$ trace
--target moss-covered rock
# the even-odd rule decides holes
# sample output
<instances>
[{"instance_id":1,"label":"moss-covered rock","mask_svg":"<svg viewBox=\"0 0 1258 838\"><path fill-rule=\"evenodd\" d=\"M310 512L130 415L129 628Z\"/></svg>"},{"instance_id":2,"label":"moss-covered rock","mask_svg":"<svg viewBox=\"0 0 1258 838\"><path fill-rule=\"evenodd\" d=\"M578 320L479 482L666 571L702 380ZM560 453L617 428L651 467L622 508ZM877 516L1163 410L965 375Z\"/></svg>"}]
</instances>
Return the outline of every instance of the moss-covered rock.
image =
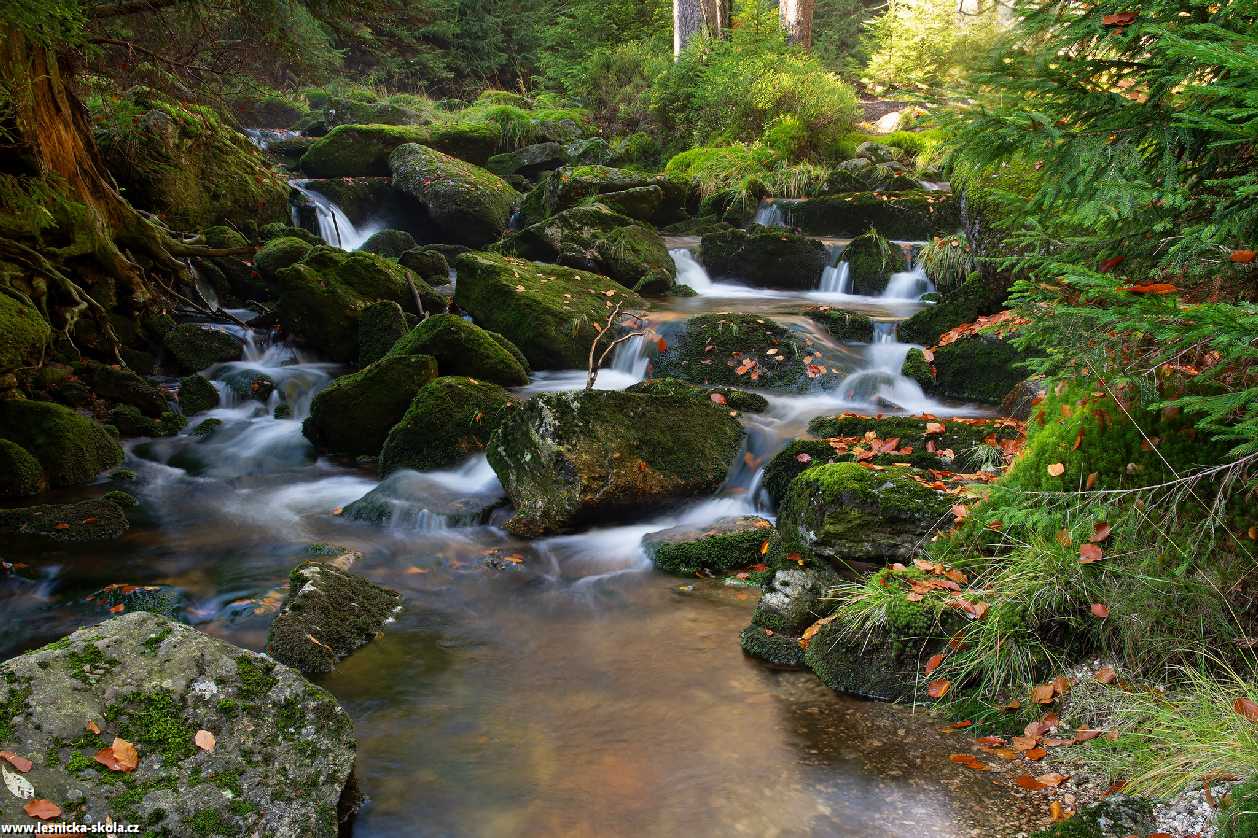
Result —
<instances>
[{"instance_id":1,"label":"moss-covered rock","mask_svg":"<svg viewBox=\"0 0 1258 838\"><path fill-rule=\"evenodd\" d=\"M178 397L180 406L185 416L191 416L203 411L213 409L219 405L220 399L218 392L207 378L198 374L194 374L181 379L179 383Z\"/></svg>"},{"instance_id":2,"label":"moss-covered rock","mask_svg":"<svg viewBox=\"0 0 1258 838\"><path fill-rule=\"evenodd\" d=\"M29 758L34 765L25 775L42 797L57 802L78 822L142 824L146 835L247 835L335 837L350 813L352 793L347 791L356 753L352 723L330 694L288 667L147 611L136 611L78 631L68 637L0 664L0 747ZM108 771L93 758L117 737L132 743L138 750L139 766L129 773ZM0 822L30 822L21 799L6 793L0 800ZM212 732L217 740L213 750L199 750L193 740L200 729ZM86 720L94 721L101 733L85 731Z\"/></svg>"},{"instance_id":3,"label":"moss-covered rock","mask_svg":"<svg viewBox=\"0 0 1258 838\"><path fill-rule=\"evenodd\" d=\"M686 321L682 333L670 340L668 348L655 359L655 372L662 377L671 377L706 386L729 385L748 387L803 388L811 381L808 363L809 350L805 337L768 318L752 314L725 313L700 315Z\"/></svg>"},{"instance_id":4,"label":"moss-covered rock","mask_svg":"<svg viewBox=\"0 0 1258 838\"><path fill-rule=\"evenodd\" d=\"M840 461L837 453L826 440L798 439L791 441L768 462L760 485L775 506L781 503L791 482L797 476L815 465Z\"/></svg>"},{"instance_id":5,"label":"moss-covered rock","mask_svg":"<svg viewBox=\"0 0 1258 838\"><path fill-rule=\"evenodd\" d=\"M392 229L385 229L377 232L367 239L359 249L369 253L373 253L392 258L398 258L404 253L416 247L415 239L408 232Z\"/></svg>"},{"instance_id":6,"label":"moss-covered rock","mask_svg":"<svg viewBox=\"0 0 1258 838\"><path fill-rule=\"evenodd\" d=\"M887 563L907 560L952 506L951 498L914 481L910 470L897 468L875 470L856 463L833 463L814 466L796 477L790 484L781 506L778 524L786 551L841 566L850 561Z\"/></svg>"},{"instance_id":7,"label":"moss-covered rock","mask_svg":"<svg viewBox=\"0 0 1258 838\"><path fill-rule=\"evenodd\" d=\"M609 276L624 286L642 293L656 294L666 292L673 286L676 269L662 238L652 227L615 212L600 204L588 204L568 209L513 234L491 248L495 252L536 261L550 262Z\"/></svg>"},{"instance_id":8,"label":"moss-covered rock","mask_svg":"<svg viewBox=\"0 0 1258 838\"><path fill-rule=\"evenodd\" d=\"M413 143L397 147L389 157L394 188L409 196L421 206L446 240L475 247L497 240L506 229L517 194L505 181L490 172L422 145Z\"/></svg>"},{"instance_id":9,"label":"moss-covered rock","mask_svg":"<svg viewBox=\"0 0 1258 838\"><path fill-rule=\"evenodd\" d=\"M662 187L656 183L646 186L634 187L615 192L602 194L586 199L586 203L597 202L623 215L640 221L651 222L659 217L668 197Z\"/></svg>"},{"instance_id":10,"label":"moss-covered rock","mask_svg":"<svg viewBox=\"0 0 1258 838\"><path fill-rule=\"evenodd\" d=\"M995 336L978 334L966 336L934 349L934 381L927 391L949 398L998 405L1009 391L1027 375L1026 370L1020 366L1027 356L1008 342Z\"/></svg>"},{"instance_id":11,"label":"moss-covered rock","mask_svg":"<svg viewBox=\"0 0 1258 838\"><path fill-rule=\"evenodd\" d=\"M163 340L164 347L181 371L190 373L197 372L217 364L240 360L245 345L241 339L223 330L185 322L167 333Z\"/></svg>"},{"instance_id":12,"label":"moss-covered rock","mask_svg":"<svg viewBox=\"0 0 1258 838\"><path fill-rule=\"evenodd\" d=\"M941 302L923 309L898 325L897 334L901 341L929 347L935 345L944 333L960 325L973 322L981 316L991 315L1000 311L1008 293L1007 284L997 279L988 280L975 271L957 290L945 295Z\"/></svg>"},{"instance_id":13,"label":"moss-covered rock","mask_svg":"<svg viewBox=\"0 0 1258 838\"><path fill-rule=\"evenodd\" d=\"M384 357L389 351L408 331L408 324L402 308L395 301L385 300L370 305L363 309L358 320L358 365L363 368Z\"/></svg>"},{"instance_id":14,"label":"moss-covered rock","mask_svg":"<svg viewBox=\"0 0 1258 838\"><path fill-rule=\"evenodd\" d=\"M194 230L225 222L241 229L286 218L288 211L288 185L270 167L261 152L242 134L222 122L211 107L171 103L142 92L134 97L134 102L98 122L96 136L109 171L122 188L123 194L134 206L156 213L175 229Z\"/></svg>"},{"instance_id":15,"label":"moss-covered rock","mask_svg":"<svg viewBox=\"0 0 1258 838\"><path fill-rule=\"evenodd\" d=\"M1047 382L1042 376L1032 376L1016 384L1002 399L1000 406L1001 415L1025 422L1031 418L1035 406L1044 400L1047 394Z\"/></svg>"},{"instance_id":16,"label":"moss-covered rock","mask_svg":"<svg viewBox=\"0 0 1258 838\"><path fill-rule=\"evenodd\" d=\"M364 124L360 125L339 125L311 145L299 162L300 170L314 178L331 178L390 175L389 157L395 148L408 143L425 142L431 132L423 126Z\"/></svg>"},{"instance_id":17,"label":"moss-covered rock","mask_svg":"<svg viewBox=\"0 0 1258 838\"><path fill-rule=\"evenodd\" d=\"M686 186L669 180L663 176L595 165L564 166L544 176L525 199L521 207L522 222L526 225L535 224L549 216L576 205L593 196L612 195L643 187L656 186L661 190L662 200L651 217L644 219L658 225L674 223L685 216L685 205L688 191Z\"/></svg>"},{"instance_id":18,"label":"moss-covered rock","mask_svg":"<svg viewBox=\"0 0 1258 838\"><path fill-rule=\"evenodd\" d=\"M841 622L837 620L823 625L810 639L804 653L804 663L828 686L836 691L884 701L909 701L919 694L919 674L926 658L936 647L923 641L922 636L915 632L928 630L929 622L921 629L880 626L868 633L853 633ZM906 612L928 618L927 610L912 603L901 603L896 606ZM906 615L905 620L911 622L914 617Z\"/></svg>"},{"instance_id":19,"label":"moss-covered rock","mask_svg":"<svg viewBox=\"0 0 1258 838\"><path fill-rule=\"evenodd\" d=\"M805 311L806 316L820 324L837 340L870 343L873 339L873 322L869 316L856 312L826 306Z\"/></svg>"},{"instance_id":20,"label":"moss-covered rock","mask_svg":"<svg viewBox=\"0 0 1258 838\"><path fill-rule=\"evenodd\" d=\"M930 363L922 350L915 348L909 350L901 367L900 374L914 381L925 390L932 388L934 384L934 374Z\"/></svg>"},{"instance_id":21,"label":"moss-covered rock","mask_svg":"<svg viewBox=\"0 0 1258 838\"><path fill-rule=\"evenodd\" d=\"M613 391L541 394L509 414L490 440L487 456L517 511L508 528L523 535L556 532L669 504L680 499L711 494L721 486L744 435L738 421L716 405Z\"/></svg>"},{"instance_id":22,"label":"moss-covered rock","mask_svg":"<svg viewBox=\"0 0 1258 838\"><path fill-rule=\"evenodd\" d=\"M68 504L44 505L0 510L0 534L35 538L64 543L80 543L113 540L122 536L129 526L124 510L113 501L105 498L97 498Z\"/></svg>"},{"instance_id":23,"label":"moss-covered rock","mask_svg":"<svg viewBox=\"0 0 1258 838\"><path fill-rule=\"evenodd\" d=\"M515 174L531 180L543 173L557 168L568 162L569 156L563 144L554 141L534 144L509 152L493 155L485 163L485 168L505 179Z\"/></svg>"},{"instance_id":24,"label":"moss-covered rock","mask_svg":"<svg viewBox=\"0 0 1258 838\"><path fill-rule=\"evenodd\" d=\"M124 454L115 439L98 423L63 406L47 402L11 399L0 401L0 437L19 445L36 458L42 467L49 486L56 487L75 485L90 482L102 471L120 465Z\"/></svg>"},{"instance_id":25,"label":"moss-covered rock","mask_svg":"<svg viewBox=\"0 0 1258 838\"><path fill-rule=\"evenodd\" d=\"M825 600L831 586L838 584L839 578L829 567L814 567L777 570L767 584L754 612L751 623L740 635L740 643L745 653L781 668L804 668L804 649L799 640L807 628L828 614L833 605Z\"/></svg>"},{"instance_id":26,"label":"moss-covered rock","mask_svg":"<svg viewBox=\"0 0 1258 838\"><path fill-rule=\"evenodd\" d=\"M421 388L437 376L437 363L431 357L416 355L386 356L358 372L343 376L318 393L312 402L310 416L303 422L303 434L320 450L337 454L374 456L379 454L390 429L401 419L414 397Z\"/></svg>"},{"instance_id":27,"label":"moss-covered rock","mask_svg":"<svg viewBox=\"0 0 1258 838\"><path fill-rule=\"evenodd\" d=\"M104 400L134 407L146 416L159 418L167 409L167 399L160 389L129 369L87 361L76 366L76 375Z\"/></svg>"},{"instance_id":28,"label":"moss-covered rock","mask_svg":"<svg viewBox=\"0 0 1258 838\"><path fill-rule=\"evenodd\" d=\"M856 237L874 228L892 239L922 241L937 235L946 235L956 232L961 226L959 209L956 197L950 193L908 190L891 194L867 192L848 193L781 202L789 224L810 235L845 237Z\"/></svg>"},{"instance_id":29,"label":"moss-covered rock","mask_svg":"<svg viewBox=\"0 0 1258 838\"><path fill-rule=\"evenodd\" d=\"M128 405L117 405L108 412L107 426L116 430L119 436L126 438L139 437L157 437L172 436L180 431L186 424L186 418L181 414L169 410L156 419L145 416L137 409Z\"/></svg>"},{"instance_id":30,"label":"moss-covered rock","mask_svg":"<svg viewBox=\"0 0 1258 838\"><path fill-rule=\"evenodd\" d=\"M35 364L42 358L46 344L51 336L51 328L35 308L6 293L0 293L0 373Z\"/></svg>"},{"instance_id":31,"label":"moss-covered rock","mask_svg":"<svg viewBox=\"0 0 1258 838\"><path fill-rule=\"evenodd\" d=\"M596 337L595 323L604 323L615 305L623 304L626 310L641 311L646 308L643 299L609 278L564 267L539 265L520 259L484 253L466 253L457 257L454 263L459 276L454 301L484 328L500 333L519 348L534 369L586 368L590 346Z\"/></svg>"},{"instance_id":32,"label":"moss-covered rock","mask_svg":"<svg viewBox=\"0 0 1258 838\"><path fill-rule=\"evenodd\" d=\"M402 597L395 591L381 587L336 565L352 554L345 554L337 561L306 561L292 571L288 596L270 628L266 648L271 657L308 675L331 672L336 665L372 640L401 607Z\"/></svg>"},{"instance_id":33,"label":"moss-covered rock","mask_svg":"<svg viewBox=\"0 0 1258 838\"><path fill-rule=\"evenodd\" d=\"M1069 818L1033 834L1032 838L1127 838L1132 835L1145 835L1151 833L1155 826L1153 802L1127 795L1115 795L1085 806ZM1218 833L1219 838L1249 838L1254 832L1229 832L1222 827Z\"/></svg>"},{"instance_id":34,"label":"moss-covered rock","mask_svg":"<svg viewBox=\"0 0 1258 838\"><path fill-rule=\"evenodd\" d=\"M428 355L435 358L442 375L456 375L479 379L505 386L520 386L528 382L528 373L515 358L491 333L456 315L445 314L429 317L396 342L388 355Z\"/></svg>"},{"instance_id":35,"label":"moss-covered rock","mask_svg":"<svg viewBox=\"0 0 1258 838\"><path fill-rule=\"evenodd\" d=\"M872 229L854 239L843 249L842 258L848 265L852 292L859 295L878 296L885 291L891 274L908 269L908 260L903 250Z\"/></svg>"},{"instance_id":36,"label":"moss-covered rock","mask_svg":"<svg viewBox=\"0 0 1258 838\"><path fill-rule=\"evenodd\" d=\"M274 281L279 271L303 260L315 246L308 241L294 236L283 236L269 240L255 255L254 266L257 271L265 280Z\"/></svg>"},{"instance_id":37,"label":"moss-covered rock","mask_svg":"<svg viewBox=\"0 0 1258 838\"><path fill-rule=\"evenodd\" d=\"M660 397L704 401L710 402L737 411L756 413L764 412L769 406L768 400L759 394L728 387L701 387L677 379L664 377L644 380L628 387L625 392L646 394Z\"/></svg>"},{"instance_id":38,"label":"moss-covered rock","mask_svg":"<svg viewBox=\"0 0 1258 838\"><path fill-rule=\"evenodd\" d=\"M268 374L259 370L245 367L233 370L224 375L220 379L235 396L239 400L255 400L263 402L267 402L276 388L275 380Z\"/></svg>"},{"instance_id":39,"label":"moss-covered rock","mask_svg":"<svg viewBox=\"0 0 1258 838\"><path fill-rule=\"evenodd\" d=\"M399 263L406 267L425 279L430 285L438 285L445 284L449 279L449 264L445 255L440 251L430 247L418 247L402 253L399 257Z\"/></svg>"},{"instance_id":40,"label":"moss-covered rock","mask_svg":"<svg viewBox=\"0 0 1258 838\"><path fill-rule=\"evenodd\" d=\"M0 498L22 497L39 494L46 486L42 468L38 460L22 446L8 439L0 438Z\"/></svg>"},{"instance_id":41,"label":"moss-covered rock","mask_svg":"<svg viewBox=\"0 0 1258 838\"><path fill-rule=\"evenodd\" d=\"M820 241L782 228L753 225L749 230L733 229L708 233L701 238L700 260L713 277L737 279L754 286L806 290L815 290L819 285L822 272L828 262L828 251Z\"/></svg>"},{"instance_id":42,"label":"moss-covered rock","mask_svg":"<svg viewBox=\"0 0 1258 838\"><path fill-rule=\"evenodd\" d=\"M314 232L282 222L273 222L262 226L259 230L259 241L265 243L281 238L287 237L300 239L312 245L322 244L322 239Z\"/></svg>"},{"instance_id":43,"label":"moss-covered rock","mask_svg":"<svg viewBox=\"0 0 1258 838\"><path fill-rule=\"evenodd\" d=\"M500 386L459 376L442 376L421 388L400 420L389 432L380 455L380 468L383 476L400 469L430 470L452 466L485 448L493 432L501 423L513 402L509 393Z\"/></svg>"},{"instance_id":44,"label":"moss-covered rock","mask_svg":"<svg viewBox=\"0 0 1258 838\"><path fill-rule=\"evenodd\" d=\"M701 527L682 525L648 534L642 538L643 550L658 570L677 576L689 577L698 574L717 575L758 563L775 535L771 522L757 516L735 516L718 519Z\"/></svg>"}]
</instances>

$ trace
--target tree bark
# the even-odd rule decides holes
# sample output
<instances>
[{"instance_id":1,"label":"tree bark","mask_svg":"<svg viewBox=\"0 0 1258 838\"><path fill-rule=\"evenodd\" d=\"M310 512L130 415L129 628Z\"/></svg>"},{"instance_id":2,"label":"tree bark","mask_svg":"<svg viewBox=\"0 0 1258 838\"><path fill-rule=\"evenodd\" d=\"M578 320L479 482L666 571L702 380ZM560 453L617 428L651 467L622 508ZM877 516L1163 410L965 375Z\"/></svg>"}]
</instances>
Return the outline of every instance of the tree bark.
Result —
<instances>
[{"instance_id":1,"label":"tree bark","mask_svg":"<svg viewBox=\"0 0 1258 838\"><path fill-rule=\"evenodd\" d=\"M780 23L789 43L811 49L812 45L812 24L816 0L779 0Z\"/></svg>"},{"instance_id":2,"label":"tree bark","mask_svg":"<svg viewBox=\"0 0 1258 838\"><path fill-rule=\"evenodd\" d=\"M721 37L730 29L732 22L732 0L702 0L702 10L706 31L714 37Z\"/></svg>"},{"instance_id":3,"label":"tree bark","mask_svg":"<svg viewBox=\"0 0 1258 838\"><path fill-rule=\"evenodd\" d=\"M675 60L690 42L695 37L703 31L704 25L703 0L673 0L673 14L674 54Z\"/></svg>"}]
</instances>

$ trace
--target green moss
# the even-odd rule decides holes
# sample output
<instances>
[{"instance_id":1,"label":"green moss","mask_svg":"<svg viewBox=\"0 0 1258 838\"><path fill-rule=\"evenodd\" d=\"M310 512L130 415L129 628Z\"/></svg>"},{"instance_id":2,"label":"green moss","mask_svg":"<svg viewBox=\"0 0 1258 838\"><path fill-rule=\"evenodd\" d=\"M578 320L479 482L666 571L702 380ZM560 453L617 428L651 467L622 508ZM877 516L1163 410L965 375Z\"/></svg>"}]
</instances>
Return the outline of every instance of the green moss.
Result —
<instances>
[{"instance_id":1,"label":"green moss","mask_svg":"<svg viewBox=\"0 0 1258 838\"><path fill-rule=\"evenodd\" d=\"M197 812L187 820L186 825L191 833L198 836L231 835L236 831L233 826L220 812L210 809L206 809Z\"/></svg>"},{"instance_id":2,"label":"green moss","mask_svg":"<svg viewBox=\"0 0 1258 838\"><path fill-rule=\"evenodd\" d=\"M42 359L45 347L51 335L51 328L35 308L6 293L0 293L0 373L35 364Z\"/></svg>"},{"instance_id":3,"label":"green moss","mask_svg":"<svg viewBox=\"0 0 1258 838\"><path fill-rule=\"evenodd\" d=\"M265 280L273 280L279 271L304 259L313 248L313 244L300 238L285 236L271 239L254 257L254 267Z\"/></svg>"},{"instance_id":4,"label":"green moss","mask_svg":"<svg viewBox=\"0 0 1258 838\"><path fill-rule=\"evenodd\" d=\"M23 447L8 439L0 439L0 498L19 497L37 494L45 488L45 481L42 468L38 460Z\"/></svg>"},{"instance_id":5,"label":"green moss","mask_svg":"<svg viewBox=\"0 0 1258 838\"><path fill-rule=\"evenodd\" d=\"M196 425L189 434L203 441L211 436L223 425L223 420L213 418L204 420Z\"/></svg>"},{"instance_id":6,"label":"green moss","mask_svg":"<svg viewBox=\"0 0 1258 838\"><path fill-rule=\"evenodd\" d=\"M766 466L761 485L775 505L780 503L786 492L788 487L795 477L815 465L837 460L835 450L826 442L822 440L797 439L790 442L770 460Z\"/></svg>"},{"instance_id":7,"label":"green moss","mask_svg":"<svg viewBox=\"0 0 1258 838\"><path fill-rule=\"evenodd\" d=\"M142 644L149 655L156 655L159 648L166 638L170 636L171 632L171 628L163 628L163 629L149 637Z\"/></svg>"},{"instance_id":8,"label":"green moss","mask_svg":"<svg viewBox=\"0 0 1258 838\"><path fill-rule=\"evenodd\" d=\"M917 382L924 390L933 387L935 382L931 364L927 360L922 350L915 348L908 352L900 370L900 374Z\"/></svg>"},{"instance_id":9,"label":"green moss","mask_svg":"<svg viewBox=\"0 0 1258 838\"><path fill-rule=\"evenodd\" d=\"M1218 838L1255 838L1258 834L1258 779L1250 779L1230 789L1226 804L1219 810L1217 820Z\"/></svg>"},{"instance_id":10,"label":"green moss","mask_svg":"<svg viewBox=\"0 0 1258 838\"><path fill-rule=\"evenodd\" d=\"M808 382L804 358L808 352L803 342L782 325L766 317L750 314L724 313L701 315L686 321L685 331L655 360L655 370L658 375L704 385L731 385L749 387L802 387ZM737 370L748 361L756 363L741 374Z\"/></svg>"},{"instance_id":11,"label":"green moss","mask_svg":"<svg viewBox=\"0 0 1258 838\"><path fill-rule=\"evenodd\" d=\"M369 125L339 125L312 144L302 157L298 165L302 171L314 177L331 178L365 176L386 176L390 174L389 155L397 147L407 143L425 142L430 134L429 129L420 126L367 124Z\"/></svg>"},{"instance_id":12,"label":"green moss","mask_svg":"<svg viewBox=\"0 0 1258 838\"><path fill-rule=\"evenodd\" d=\"M673 223L684 216L684 206L690 186L658 175L596 165L563 166L542 178L525 199L521 207L522 222L527 226L578 204L590 197L649 186L657 186L662 190L664 198L654 216L647 220L657 224Z\"/></svg>"},{"instance_id":13,"label":"green moss","mask_svg":"<svg viewBox=\"0 0 1258 838\"><path fill-rule=\"evenodd\" d=\"M852 240L843 250L842 258L848 265L852 292L859 295L878 296L885 291L891 274L906 270L908 266L907 257L903 250L883 236L875 229L871 229Z\"/></svg>"},{"instance_id":14,"label":"green moss","mask_svg":"<svg viewBox=\"0 0 1258 838\"><path fill-rule=\"evenodd\" d=\"M442 377L429 383L419 390L402 418L389 432L380 454L381 474L404 468L423 470L441 468L456 464L471 454L484 450L493 432L499 426L511 402L510 395L501 387L463 377Z\"/></svg>"},{"instance_id":15,"label":"green moss","mask_svg":"<svg viewBox=\"0 0 1258 838\"><path fill-rule=\"evenodd\" d=\"M866 315L848 310L825 307L805 312L806 316L820 324L837 340L870 343L873 339L873 321Z\"/></svg>"},{"instance_id":16,"label":"green moss","mask_svg":"<svg viewBox=\"0 0 1258 838\"><path fill-rule=\"evenodd\" d=\"M389 351L407 332L407 323L405 315L400 306L394 301L384 300L368 306L363 310L358 320L358 362L361 367L365 367L384 357Z\"/></svg>"},{"instance_id":17,"label":"green moss","mask_svg":"<svg viewBox=\"0 0 1258 838\"><path fill-rule=\"evenodd\" d=\"M934 381L927 390L949 398L999 405L1012 388L1026 377L1027 371L1020 365L1027 357L1008 341L982 334L963 337L934 350Z\"/></svg>"},{"instance_id":18,"label":"green moss","mask_svg":"<svg viewBox=\"0 0 1258 838\"><path fill-rule=\"evenodd\" d=\"M82 650L69 652L65 657L72 678L86 684L92 684L103 674L101 670L107 671L120 662L115 659L106 656L100 648L89 641Z\"/></svg>"},{"instance_id":19,"label":"green moss","mask_svg":"<svg viewBox=\"0 0 1258 838\"><path fill-rule=\"evenodd\" d=\"M929 347L935 345L942 334L960 325L973 322L981 316L990 315L1000 311L1007 294L1007 287L1000 280L988 280L976 272L969 276L959 289L946 295L940 303L925 308L898 325L897 334L901 341Z\"/></svg>"},{"instance_id":20,"label":"green moss","mask_svg":"<svg viewBox=\"0 0 1258 838\"><path fill-rule=\"evenodd\" d=\"M785 204L789 223L810 235L854 237L875 229L891 239L921 241L939 235L951 234L960 228L959 207L955 196L947 193L920 191L904 191L896 193L851 193L806 199Z\"/></svg>"},{"instance_id":21,"label":"green moss","mask_svg":"<svg viewBox=\"0 0 1258 838\"><path fill-rule=\"evenodd\" d=\"M739 519L737 523L716 521L705 531L689 530L683 534L675 535L669 531L648 535L643 541L644 548L658 570L677 576L690 577L700 573L719 574L758 563L776 536L771 526L757 526L758 519Z\"/></svg>"},{"instance_id":22,"label":"green moss","mask_svg":"<svg viewBox=\"0 0 1258 838\"><path fill-rule=\"evenodd\" d=\"M32 691L28 681L24 681L10 671L5 673L7 685L4 695L0 700L0 744L8 743L14 739L16 732L13 723L16 718L26 714L29 710L29 701Z\"/></svg>"},{"instance_id":23,"label":"green moss","mask_svg":"<svg viewBox=\"0 0 1258 838\"><path fill-rule=\"evenodd\" d=\"M188 323L177 326L164 336L163 344L182 371L196 372L219 363L240 360L243 350L243 341L221 329L203 328L196 324Z\"/></svg>"},{"instance_id":24,"label":"green moss","mask_svg":"<svg viewBox=\"0 0 1258 838\"><path fill-rule=\"evenodd\" d=\"M393 174L392 187L408 195L424 207L430 220L436 224L447 241L478 247L498 239L505 230L518 195L505 181L488 171L425 146L412 143L396 148L389 157L389 164Z\"/></svg>"},{"instance_id":25,"label":"green moss","mask_svg":"<svg viewBox=\"0 0 1258 838\"><path fill-rule=\"evenodd\" d=\"M455 293L455 302L474 317L480 326L503 335L518 347L534 369L570 369L587 367L589 348L596 335L594 323L605 323L612 306L621 303L627 311L642 311L647 307L643 299L609 278L568 268L534 264L524 260L484 253L463 253L454 261L459 277Z\"/></svg>"},{"instance_id":26,"label":"green moss","mask_svg":"<svg viewBox=\"0 0 1258 838\"><path fill-rule=\"evenodd\" d=\"M181 379L179 383L178 397L180 406L185 416L191 416L203 411L213 409L219 405L220 399L218 392L207 378L198 374L194 374Z\"/></svg>"},{"instance_id":27,"label":"green moss","mask_svg":"<svg viewBox=\"0 0 1258 838\"><path fill-rule=\"evenodd\" d=\"M183 706L170 690L154 689L149 691L138 691L117 699L105 710L105 718L116 726L119 736L137 745L141 751L160 754L167 765L172 765L195 754L194 738L197 728L187 721Z\"/></svg>"},{"instance_id":28,"label":"green moss","mask_svg":"<svg viewBox=\"0 0 1258 838\"><path fill-rule=\"evenodd\" d=\"M0 401L0 435L23 448L38 460L50 486L59 487L90 482L103 470L119 465L123 458L122 449L100 424L60 405L37 401L10 399Z\"/></svg>"},{"instance_id":29,"label":"green moss","mask_svg":"<svg viewBox=\"0 0 1258 838\"><path fill-rule=\"evenodd\" d=\"M827 249L820 241L782 228L754 225L750 230L732 229L709 233L702 237L700 259L710 274L717 278L734 278L755 286L813 290L819 287L821 276L829 258Z\"/></svg>"},{"instance_id":30,"label":"green moss","mask_svg":"<svg viewBox=\"0 0 1258 838\"><path fill-rule=\"evenodd\" d=\"M759 394L728 387L701 387L673 378L661 377L646 380L630 386L625 392L640 393L663 397L711 402L736 411L756 413L764 412L769 406L768 400Z\"/></svg>"},{"instance_id":31,"label":"green moss","mask_svg":"<svg viewBox=\"0 0 1258 838\"><path fill-rule=\"evenodd\" d=\"M389 356L428 355L436 359L441 375L455 375L478 379L505 386L518 386L528 383L528 374L512 354L505 349L490 333L456 315L446 314L429 317L400 339L389 352Z\"/></svg>"},{"instance_id":32,"label":"green moss","mask_svg":"<svg viewBox=\"0 0 1258 838\"><path fill-rule=\"evenodd\" d=\"M405 231L393 229L385 229L375 233L366 240L359 249L363 251L391 258L398 258L404 253L416 247L415 239Z\"/></svg>"},{"instance_id":33,"label":"green moss","mask_svg":"<svg viewBox=\"0 0 1258 838\"><path fill-rule=\"evenodd\" d=\"M278 678L273 675L273 665L249 655L241 655L235 659L237 676L239 681L237 693L240 700L248 702L264 701L278 682Z\"/></svg>"},{"instance_id":34,"label":"green moss","mask_svg":"<svg viewBox=\"0 0 1258 838\"><path fill-rule=\"evenodd\" d=\"M379 453L390 430L403 416L415 395L437 375L437 363L432 357L421 355L388 356L360 371L339 378L318 393L312 403L309 417L303 422L303 434L322 450L342 454L362 454L374 456Z\"/></svg>"}]
</instances>

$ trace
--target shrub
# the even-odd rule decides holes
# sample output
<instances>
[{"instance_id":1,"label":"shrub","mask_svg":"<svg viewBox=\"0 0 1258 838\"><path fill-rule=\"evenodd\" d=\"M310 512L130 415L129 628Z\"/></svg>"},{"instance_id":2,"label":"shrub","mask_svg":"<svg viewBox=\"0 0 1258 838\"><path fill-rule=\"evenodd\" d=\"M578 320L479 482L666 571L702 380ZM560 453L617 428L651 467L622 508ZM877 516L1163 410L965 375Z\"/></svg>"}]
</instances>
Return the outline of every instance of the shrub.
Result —
<instances>
[{"instance_id":1,"label":"shrub","mask_svg":"<svg viewBox=\"0 0 1258 838\"><path fill-rule=\"evenodd\" d=\"M954 84L958 81L969 57L986 49L997 38L996 5L977 15L960 15L953 0L890 0L885 13L871 24L869 31L870 60L865 73L865 80L876 88L925 91Z\"/></svg>"}]
</instances>

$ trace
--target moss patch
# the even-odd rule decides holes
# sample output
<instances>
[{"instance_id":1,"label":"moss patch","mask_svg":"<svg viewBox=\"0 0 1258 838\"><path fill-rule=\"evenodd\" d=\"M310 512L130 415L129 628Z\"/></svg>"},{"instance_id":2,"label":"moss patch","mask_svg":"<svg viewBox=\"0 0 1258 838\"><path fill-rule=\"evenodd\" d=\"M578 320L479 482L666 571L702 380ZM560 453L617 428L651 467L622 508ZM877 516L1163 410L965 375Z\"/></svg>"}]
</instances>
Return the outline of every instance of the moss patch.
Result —
<instances>
[{"instance_id":1,"label":"moss patch","mask_svg":"<svg viewBox=\"0 0 1258 838\"><path fill-rule=\"evenodd\" d=\"M413 355L429 355L436 359L441 375L455 375L478 379L505 386L519 386L528 383L527 370L490 333L456 315L444 314L429 317L396 342L389 352L390 356Z\"/></svg>"},{"instance_id":2,"label":"moss patch","mask_svg":"<svg viewBox=\"0 0 1258 838\"><path fill-rule=\"evenodd\" d=\"M421 470L435 469L454 465L472 454L483 450L511 404L510 395L501 387L463 377L441 377L427 384L418 391L403 417L389 432L380 455L381 473L385 475L402 468Z\"/></svg>"},{"instance_id":3,"label":"moss patch","mask_svg":"<svg viewBox=\"0 0 1258 838\"><path fill-rule=\"evenodd\" d=\"M390 430L402 417L414 397L421 388L437 376L437 364L432 357L420 355L387 356L362 370L339 378L317 394L311 405L310 416L303 422L303 434L322 450L334 453L375 455L379 453Z\"/></svg>"},{"instance_id":4,"label":"moss patch","mask_svg":"<svg viewBox=\"0 0 1258 838\"><path fill-rule=\"evenodd\" d=\"M59 487L90 482L102 471L121 464L124 454L117 442L100 424L60 405L47 402L23 400L0 400L0 436L22 447L39 461L50 486Z\"/></svg>"}]
</instances>

